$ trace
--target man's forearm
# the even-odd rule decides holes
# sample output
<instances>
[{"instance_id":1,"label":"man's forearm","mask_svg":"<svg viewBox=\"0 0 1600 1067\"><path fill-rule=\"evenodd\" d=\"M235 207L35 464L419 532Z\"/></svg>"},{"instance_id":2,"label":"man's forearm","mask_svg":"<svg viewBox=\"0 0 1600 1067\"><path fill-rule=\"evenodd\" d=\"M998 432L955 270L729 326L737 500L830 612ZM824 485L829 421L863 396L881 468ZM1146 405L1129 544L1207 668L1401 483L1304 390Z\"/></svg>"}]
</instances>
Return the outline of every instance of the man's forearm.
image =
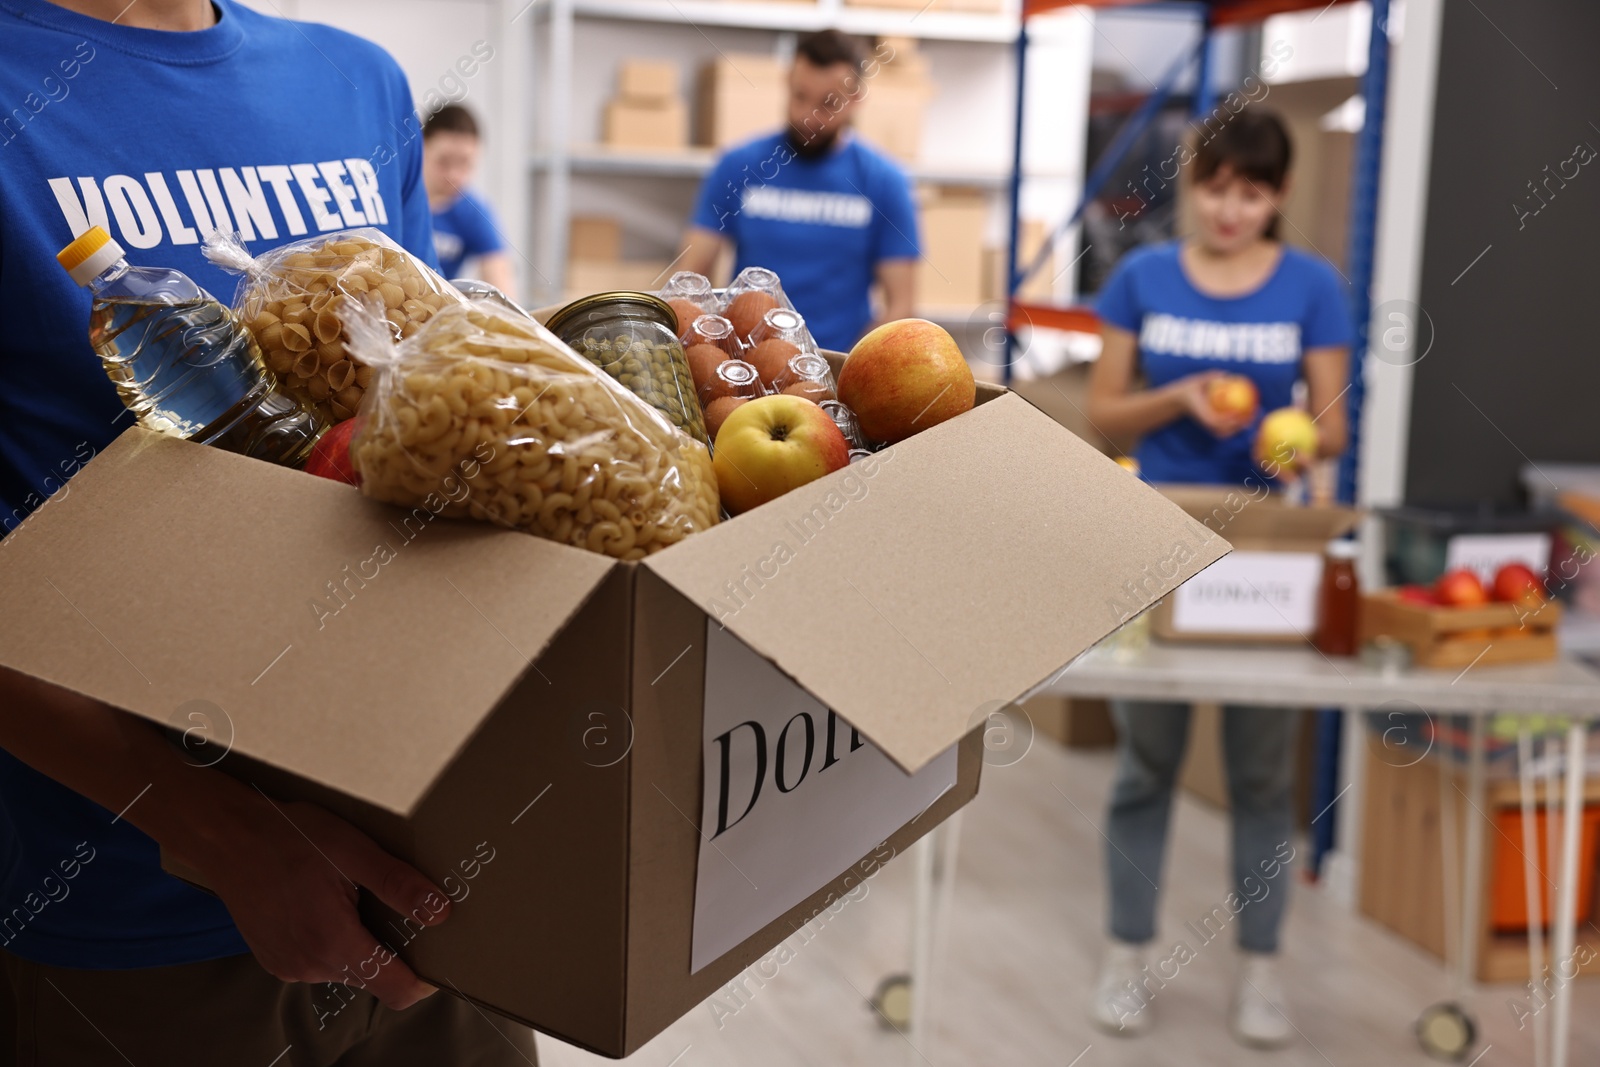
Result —
<instances>
[{"instance_id":1,"label":"man's forearm","mask_svg":"<svg viewBox=\"0 0 1600 1067\"><path fill-rule=\"evenodd\" d=\"M214 846L226 814L263 803L250 789L218 771L192 765L161 734L157 726L85 697L9 671L0 670L0 734L0 747L34 769L98 803L117 819L132 823L180 857L190 859Z\"/></svg>"}]
</instances>

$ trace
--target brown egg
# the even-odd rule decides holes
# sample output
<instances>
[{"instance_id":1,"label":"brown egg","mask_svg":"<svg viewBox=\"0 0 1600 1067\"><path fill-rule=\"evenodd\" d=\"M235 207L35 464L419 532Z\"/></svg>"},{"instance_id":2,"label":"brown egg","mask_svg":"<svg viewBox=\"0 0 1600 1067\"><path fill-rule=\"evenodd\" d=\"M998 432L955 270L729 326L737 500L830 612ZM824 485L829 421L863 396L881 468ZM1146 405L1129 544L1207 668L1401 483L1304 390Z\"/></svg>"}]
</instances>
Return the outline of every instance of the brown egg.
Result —
<instances>
[{"instance_id":1,"label":"brown egg","mask_svg":"<svg viewBox=\"0 0 1600 1067\"><path fill-rule=\"evenodd\" d=\"M685 354L689 369L697 390L703 390L714 376L716 367L730 358L721 348L711 344L694 344L685 349Z\"/></svg>"},{"instance_id":2,"label":"brown egg","mask_svg":"<svg viewBox=\"0 0 1600 1067\"><path fill-rule=\"evenodd\" d=\"M704 418L707 431L713 443L723 423L730 414L740 406L748 402L748 398L725 396L712 401L704 410Z\"/></svg>"},{"instance_id":3,"label":"brown egg","mask_svg":"<svg viewBox=\"0 0 1600 1067\"><path fill-rule=\"evenodd\" d=\"M815 403L836 399L835 394L825 381L803 380L790 385L783 389L783 393L797 396L810 400Z\"/></svg>"},{"instance_id":4,"label":"brown egg","mask_svg":"<svg viewBox=\"0 0 1600 1067\"><path fill-rule=\"evenodd\" d=\"M756 345L746 356L746 360L755 366L763 383L771 385L785 372L789 360L800 353L799 347L788 341L778 338L769 338Z\"/></svg>"},{"instance_id":5,"label":"brown egg","mask_svg":"<svg viewBox=\"0 0 1600 1067\"><path fill-rule=\"evenodd\" d=\"M681 298L676 298L666 301L676 317L676 330L680 337L687 333L692 322L705 312L703 308L691 301Z\"/></svg>"},{"instance_id":6,"label":"brown egg","mask_svg":"<svg viewBox=\"0 0 1600 1067\"><path fill-rule=\"evenodd\" d=\"M698 389L699 397L703 407L709 406L711 402L719 398L742 395L746 398L753 397L759 393L758 379L754 367L745 361L729 359L716 366L715 370L704 386Z\"/></svg>"},{"instance_id":7,"label":"brown egg","mask_svg":"<svg viewBox=\"0 0 1600 1067\"><path fill-rule=\"evenodd\" d=\"M768 292L757 290L753 290L741 294L733 300L724 314L734 325L737 336L742 340L747 340L752 332L760 325L766 313L779 305L776 299Z\"/></svg>"}]
</instances>

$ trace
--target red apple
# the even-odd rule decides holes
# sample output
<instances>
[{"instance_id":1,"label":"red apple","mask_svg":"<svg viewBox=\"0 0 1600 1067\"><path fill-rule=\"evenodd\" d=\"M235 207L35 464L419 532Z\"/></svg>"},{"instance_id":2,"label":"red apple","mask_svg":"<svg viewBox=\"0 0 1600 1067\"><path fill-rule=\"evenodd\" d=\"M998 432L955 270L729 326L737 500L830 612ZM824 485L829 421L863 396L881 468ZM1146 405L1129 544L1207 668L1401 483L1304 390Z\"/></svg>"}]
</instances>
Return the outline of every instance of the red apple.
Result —
<instances>
[{"instance_id":1,"label":"red apple","mask_svg":"<svg viewBox=\"0 0 1600 1067\"><path fill-rule=\"evenodd\" d=\"M1426 587L1417 585L1405 585L1398 589L1396 595L1401 602L1422 606L1437 606L1439 602L1431 590Z\"/></svg>"},{"instance_id":2,"label":"red apple","mask_svg":"<svg viewBox=\"0 0 1600 1067\"><path fill-rule=\"evenodd\" d=\"M1233 416L1242 423L1247 423L1254 418L1259 406L1259 395L1253 380L1243 375L1223 374L1209 381L1206 390L1207 402L1219 413Z\"/></svg>"},{"instance_id":3,"label":"red apple","mask_svg":"<svg viewBox=\"0 0 1600 1067\"><path fill-rule=\"evenodd\" d=\"M1464 607L1481 605L1488 602L1488 595L1481 581L1473 570L1459 569L1447 572L1438 579L1434 586L1434 594L1439 603L1450 606Z\"/></svg>"},{"instance_id":4,"label":"red apple","mask_svg":"<svg viewBox=\"0 0 1600 1067\"><path fill-rule=\"evenodd\" d=\"M1501 566L1494 576L1492 587L1494 600L1522 604L1539 604L1545 600L1545 591L1543 583L1533 570L1522 563L1512 562Z\"/></svg>"},{"instance_id":5,"label":"red apple","mask_svg":"<svg viewBox=\"0 0 1600 1067\"><path fill-rule=\"evenodd\" d=\"M974 377L961 351L949 332L923 319L905 319L885 324L871 331L854 346L838 377L838 398L856 414L863 433L872 440L892 443L972 409L975 398Z\"/></svg>"},{"instance_id":6,"label":"red apple","mask_svg":"<svg viewBox=\"0 0 1600 1067\"><path fill-rule=\"evenodd\" d=\"M342 481L354 486L359 486L360 478L355 468L350 452L351 440L365 419L359 416L336 423L327 429L316 442L303 468L308 473L333 480Z\"/></svg>"},{"instance_id":7,"label":"red apple","mask_svg":"<svg viewBox=\"0 0 1600 1067\"><path fill-rule=\"evenodd\" d=\"M748 401L726 415L716 436L713 463L723 504L731 513L740 514L847 465L849 445L833 419L815 403L796 396L777 394Z\"/></svg>"}]
</instances>

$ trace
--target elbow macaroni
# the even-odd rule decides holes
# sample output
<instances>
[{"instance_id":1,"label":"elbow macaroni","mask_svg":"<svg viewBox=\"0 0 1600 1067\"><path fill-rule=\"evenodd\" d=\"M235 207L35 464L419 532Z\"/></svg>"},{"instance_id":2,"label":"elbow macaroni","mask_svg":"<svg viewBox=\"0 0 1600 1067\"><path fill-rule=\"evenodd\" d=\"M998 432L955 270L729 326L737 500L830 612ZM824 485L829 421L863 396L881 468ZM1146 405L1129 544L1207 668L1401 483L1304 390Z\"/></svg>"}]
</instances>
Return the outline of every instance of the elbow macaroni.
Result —
<instances>
[{"instance_id":1,"label":"elbow macaroni","mask_svg":"<svg viewBox=\"0 0 1600 1067\"><path fill-rule=\"evenodd\" d=\"M351 451L368 497L417 507L430 496L447 501L436 514L488 520L625 560L641 559L717 522L721 508L707 448L666 423L664 417L561 343L538 323L488 303L444 306L399 346L398 356L373 353L369 368L351 352L352 364L376 371L364 424Z\"/></svg>"}]
</instances>

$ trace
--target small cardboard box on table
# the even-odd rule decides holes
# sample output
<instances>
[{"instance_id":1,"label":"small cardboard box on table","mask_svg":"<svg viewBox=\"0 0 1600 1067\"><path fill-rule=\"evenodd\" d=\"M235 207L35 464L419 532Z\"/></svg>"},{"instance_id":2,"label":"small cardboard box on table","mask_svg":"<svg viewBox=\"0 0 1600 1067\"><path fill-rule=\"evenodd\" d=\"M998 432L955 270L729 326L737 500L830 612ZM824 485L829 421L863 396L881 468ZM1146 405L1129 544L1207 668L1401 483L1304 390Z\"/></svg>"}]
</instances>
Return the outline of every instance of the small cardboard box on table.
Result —
<instances>
[{"instance_id":1,"label":"small cardboard box on table","mask_svg":"<svg viewBox=\"0 0 1600 1067\"><path fill-rule=\"evenodd\" d=\"M986 711L1029 692L1119 623L1105 605L1124 581L1182 541L1200 546L1159 588L1164 593L1228 551L1226 543L1015 395L982 385L976 409L644 560L626 563L521 533L377 503L345 485L131 428L0 545L0 664L167 726L191 730L198 701L210 743L204 760L276 797L316 802L344 817L431 877L455 900L449 921L428 929L363 897L368 927L426 980L485 1007L612 1058L632 1053L977 793Z\"/></svg>"},{"instance_id":2,"label":"small cardboard box on table","mask_svg":"<svg viewBox=\"0 0 1600 1067\"><path fill-rule=\"evenodd\" d=\"M1359 510L1336 506L1290 505L1259 481L1252 485L1224 486L1162 484L1155 487L1216 536L1225 538L1236 550L1196 581L1183 585L1152 612L1152 633L1159 638L1175 641L1281 644L1305 643L1314 631L1326 543L1354 528L1360 517ZM1138 582L1124 596L1146 597Z\"/></svg>"}]
</instances>

